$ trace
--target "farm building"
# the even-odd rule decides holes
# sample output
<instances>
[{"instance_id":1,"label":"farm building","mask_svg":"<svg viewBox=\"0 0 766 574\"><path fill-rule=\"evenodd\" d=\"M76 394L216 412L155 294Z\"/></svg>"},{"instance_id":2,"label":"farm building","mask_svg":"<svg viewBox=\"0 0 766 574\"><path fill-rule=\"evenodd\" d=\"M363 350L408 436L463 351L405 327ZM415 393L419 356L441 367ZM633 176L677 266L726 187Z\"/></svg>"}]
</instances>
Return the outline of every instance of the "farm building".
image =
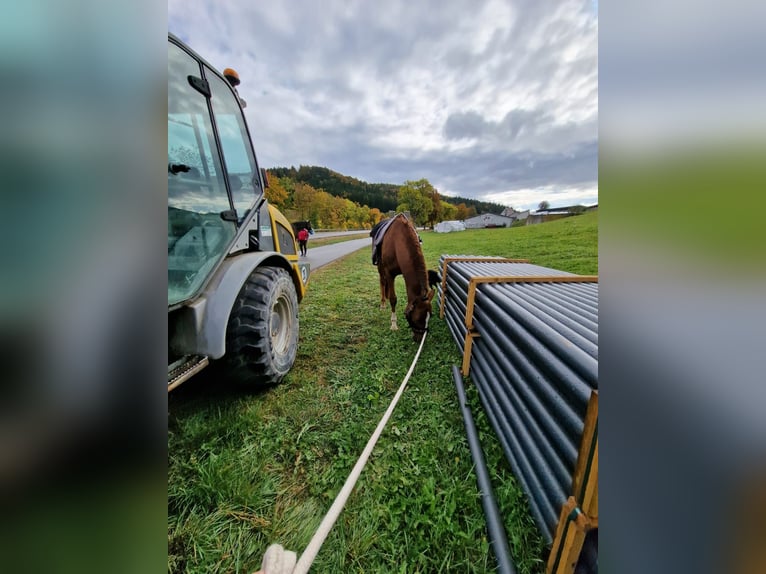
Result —
<instances>
[{"instance_id":1,"label":"farm building","mask_svg":"<svg viewBox=\"0 0 766 574\"><path fill-rule=\"evenodd\" d=\"M515 221L521 221L526 220L529 215L530 211L528 209L524 211L517 211L512 207L508 207L501 212L501 215L512 219Z\"/></svg>"},{"instance_id":2,"label":"farm building","mask_svg":"<svg viewBox=\"0 0 766 574\"><path fill-rule=\"evenodd\" d=\"M497 214L488 213L486 214L481 214L471 218L467 219L464 221L466 229L488 228L497 227L510 227L514 220L512 218Z\"/></svg>"},{"instance_id":3,"label":"farm building","mask_svg":"<svg viewBox=\"0 0 766 574\"><path fill-rule=\"evenodd\" d=\"M539 210L533 213L529 214L526 220L526 224L529 225L551 221L580 214L587 210L586 206L578 205L570 206L550 208L543 210Z\"/></svg>"}]
</instances>

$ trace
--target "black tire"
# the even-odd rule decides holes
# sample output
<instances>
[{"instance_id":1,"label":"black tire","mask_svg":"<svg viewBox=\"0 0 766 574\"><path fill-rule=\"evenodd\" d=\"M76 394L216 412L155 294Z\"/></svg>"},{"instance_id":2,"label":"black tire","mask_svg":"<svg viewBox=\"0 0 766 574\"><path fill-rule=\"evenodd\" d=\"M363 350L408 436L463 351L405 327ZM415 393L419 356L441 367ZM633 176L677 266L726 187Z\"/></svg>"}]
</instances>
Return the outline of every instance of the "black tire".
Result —
<instances>
[{"instance_id":1,"label":"black tire","mask_svg":"<svg viewBox=\"0 0 766 574\"><path fill-rule=\"evenodd\" d=\"M272 267L263 267L255 270L244 284L233 306L227 327L225 364L228 376L237 383L278 384L290 370L296 358L299 334L298 303L295 287L289 274L283 269Z\"/></svg>"}]
</instances>

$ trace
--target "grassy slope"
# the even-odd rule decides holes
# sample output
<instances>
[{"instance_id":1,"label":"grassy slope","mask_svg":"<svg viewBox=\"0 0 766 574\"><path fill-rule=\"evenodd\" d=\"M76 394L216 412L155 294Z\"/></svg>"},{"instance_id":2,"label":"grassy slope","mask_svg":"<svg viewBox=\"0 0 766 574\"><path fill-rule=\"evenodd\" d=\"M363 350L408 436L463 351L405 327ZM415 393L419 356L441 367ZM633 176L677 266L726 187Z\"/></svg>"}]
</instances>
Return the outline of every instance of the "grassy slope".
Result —
<instances>
[{"instance_id":1,"label":"grassy slope","mask_svg":"<svg viewBox=\"0 0 766 574\"><path fill-rule=\"evenodd\" d=\"M594 211L579 216L567 218L544 224L514 228L478 229L455 233L443 234L421 232L424 241L423 248L429 266L436 268L440 254L493 255L518 258L526 258L536 264L581 274L598 274L598 212Z\"/></svg>"},{"instance_id":2,"label":"grassy slope","mask_svg":"<svg viewBox=\"0 0 766 574\"><path fill-rule=\"evenodd\" d=\"M376 269L369 264L369 252L363 250L313 273L309 293L301 306L301 338L297 362L283 385L266 391L234 389L221 382L212 370L185 385L169 398L168 571L208 572L214 571L256 571L267 545L275 541L301 552L342 484L408 368L416 349L406 328L394 333L388 331L389 313L378 309L379 290ZM487 572L494 566L484 528L484 521L450 372L460 358L443 321L436 319L411 381L345 509L318 556L315 572ZM423 234L427 263L434 268L441 253L491 254L528 257L537 263L582 273L596 272L596 213L528 228L467 231L455 234ZM474 388L468 390L519 572L542 572L543 544L526 509L526 504L479 407ZM400 301L405 299L401 278L397 282Z\"/></svg>"}]
</instances>

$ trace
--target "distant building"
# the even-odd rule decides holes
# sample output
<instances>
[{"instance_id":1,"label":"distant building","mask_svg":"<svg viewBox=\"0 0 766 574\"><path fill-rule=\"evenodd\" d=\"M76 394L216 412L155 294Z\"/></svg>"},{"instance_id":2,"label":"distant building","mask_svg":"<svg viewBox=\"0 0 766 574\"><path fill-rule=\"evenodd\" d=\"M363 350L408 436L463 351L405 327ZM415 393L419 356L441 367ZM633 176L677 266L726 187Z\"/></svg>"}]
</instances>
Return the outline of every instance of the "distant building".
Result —
<instances>
[{"instance_id":1,"label":"distant building","mask_svg":"<svg viewBox=\"0 0 766 574\"><path fill-rule=\"evenodd\" d=\"M514 221L512 218L497 214L486 213L488 214L481 214L465 220L464 222L466 229L469 229L503 227L510 227Z\"/></svg>"},{"instance_id":2,"label":"distant building","mask_svg":"<svg viewBox=\"0 0 766 574\"><path fill-rule=\"evenodd\" d=\"M464 231L466 228L464 222L460 221L442 221L434 226L434 231L438 233L446 233L458 231Z\"/></svg>"},{"instance_id":3,"label":"distant building","mask_svg":"<svg viewBox=\"0 0 766 574\"><path fill-rule=\"evenodd\" d=\"M507 217L512 218L513 222L526 220L529 215L529 210L521 211L517 211L512 207L508 207L501 212L501 215Z\"/></svg>"},{"instance_id":4,"label":"distant building","mask_svg":"<svg viewBox=\"0 0 766 574\"><path fill-rule=\"evenodd\" d=\"M528 215L526 224L531 225L555 220L581 214L587 210L587 208L581 205L576 205L570 206L550 208L543 210L539 210Z\"/></svg>"}]
</instances>

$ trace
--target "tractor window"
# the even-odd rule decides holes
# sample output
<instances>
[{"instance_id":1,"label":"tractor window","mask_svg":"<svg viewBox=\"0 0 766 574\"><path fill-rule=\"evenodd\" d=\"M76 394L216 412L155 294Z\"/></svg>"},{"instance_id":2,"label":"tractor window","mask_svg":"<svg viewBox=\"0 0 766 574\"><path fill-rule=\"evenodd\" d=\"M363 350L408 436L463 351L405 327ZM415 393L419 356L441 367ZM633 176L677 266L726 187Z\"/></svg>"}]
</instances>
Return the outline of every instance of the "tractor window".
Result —
<instances>
[{"instance_id":1,"label":"tractor window","mask_svg":"<svg viewBox=\"0 0 766 574\"><path fill-rule=\"evenodd\" d=\"M236 231L235 223L221 219L221 212L230 210L230 203L222 175L223 171L214 138L211 119L206 97L190 85L188 76L201 77L200 66L191 56L173 44L169 42L168 64L168 304L172 305L193 296L225 253Z\"/></svg>"},{"instance_id":2,"label":"tractor window","mask_svg":"<svg viewBox=\"0 0 766 574\"><path fill-rule=\"evenodd\" d=\"M278 239L280 252L284 254L296 254L295 243L293 237L287 229L278 222L276 226L277 230L277 237Z\"/></svg>"},{"instance_id":3,"label":"tractor window","mask_svg":"<svg viewBox=\"0 0 766 574\"><path fill-rule=\"evenodd\" d=\"M212 105L222 149L231 187L233 203L239 217L243 217L246 211L251 208L261 191L255 159L241 110L234 94L227 83L211 72L207 72L206 76L210 84L212 95Z\"/></svg>"}]
</instances>

